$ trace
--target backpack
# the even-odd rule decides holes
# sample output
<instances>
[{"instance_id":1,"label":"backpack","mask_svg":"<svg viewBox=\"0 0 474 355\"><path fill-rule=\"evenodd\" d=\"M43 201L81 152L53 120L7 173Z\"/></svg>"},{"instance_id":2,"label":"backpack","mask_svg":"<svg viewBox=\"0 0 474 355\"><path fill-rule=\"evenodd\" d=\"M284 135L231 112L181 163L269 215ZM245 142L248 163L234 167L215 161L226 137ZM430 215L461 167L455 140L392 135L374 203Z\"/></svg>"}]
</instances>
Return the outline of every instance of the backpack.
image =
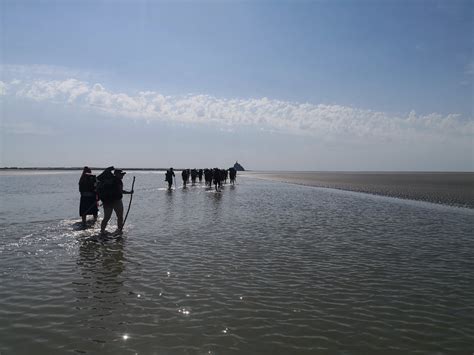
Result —
<instances>
[{"instance_id":1,"label":"backpack","mask_svg":"<svg viewBox=\"0 0 474 355\"><path fill-rule=\"evenodd\" d=\"M115 200L120 199L120 194L118 192L118 188L116 180L113 176L112 178L107 178L99 180L97 186L97 192L99 199L103 201L104 202L114 201Z\"/></svg>"}]
</instances>

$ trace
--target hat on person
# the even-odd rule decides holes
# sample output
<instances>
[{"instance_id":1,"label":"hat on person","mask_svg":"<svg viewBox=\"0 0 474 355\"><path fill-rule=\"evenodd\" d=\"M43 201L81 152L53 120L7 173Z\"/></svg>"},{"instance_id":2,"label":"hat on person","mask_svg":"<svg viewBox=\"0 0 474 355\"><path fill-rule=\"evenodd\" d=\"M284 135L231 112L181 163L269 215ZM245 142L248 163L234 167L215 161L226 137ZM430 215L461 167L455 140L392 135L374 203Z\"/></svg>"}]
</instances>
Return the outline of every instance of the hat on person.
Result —
<instances>
[{"instance_id":1,"label":"hat on person","mask_svg":"<svg viewBox=\"0 0 474 355\"><path fill-rule=\"evenodd\" d=\"M120 175L125 175L126 173L126 172L120 169L115 169L114 172L115 175L122 174Z\"/></svg>"}]
</instances>

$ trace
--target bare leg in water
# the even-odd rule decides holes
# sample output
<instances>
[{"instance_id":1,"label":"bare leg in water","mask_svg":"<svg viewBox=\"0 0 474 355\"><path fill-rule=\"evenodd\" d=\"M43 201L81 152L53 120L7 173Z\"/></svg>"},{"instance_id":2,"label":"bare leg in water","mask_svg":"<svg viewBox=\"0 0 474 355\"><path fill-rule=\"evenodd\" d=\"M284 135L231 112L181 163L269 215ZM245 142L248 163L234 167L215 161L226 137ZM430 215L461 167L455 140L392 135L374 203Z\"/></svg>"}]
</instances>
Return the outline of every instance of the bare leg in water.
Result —
<instances>
[{"instance_id":1,"label":"bare leg in water","mask_svg":"<svg viewBox=\"0 0 474 355\"><path fill-rule=\"evenodd\" d=\"M110 219L114 208L113 207L113 203L105 203L103 204L104 212L104 216L101 223L101 234L105 234L107 225Z\"/></svg>"}]
</instances>

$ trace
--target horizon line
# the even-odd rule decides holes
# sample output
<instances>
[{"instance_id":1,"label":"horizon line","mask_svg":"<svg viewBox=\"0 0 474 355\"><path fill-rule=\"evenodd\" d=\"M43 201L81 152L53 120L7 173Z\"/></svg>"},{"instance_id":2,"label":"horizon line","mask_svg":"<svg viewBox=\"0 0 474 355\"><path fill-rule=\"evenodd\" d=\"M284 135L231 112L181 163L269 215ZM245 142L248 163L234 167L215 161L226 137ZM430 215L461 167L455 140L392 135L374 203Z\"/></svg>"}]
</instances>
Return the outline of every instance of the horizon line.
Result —
<instances>
[{"instance_id":1,"label":"horizon line","mask_svg":"<svg viewBox=\"0 0 474 355\"><path fill-rule=\"evenodd\" d=\"M317 172L324 173L474 173L474 170L470 171L452 170L254 170L256 169L246 170L240 172L251 172L274 173L290 172L305 173ZM83 170L84 167L0 167L0 171L21 170L31 170L62 171L72 171ZM122 170L135 171L165 171L170 168L148 168L138 167L130 168L130 167L119 168ZM88 167L92 170L104 170L108 167ZM190 168L172 168L177 171Z\"/></svg>"}]
</instances>

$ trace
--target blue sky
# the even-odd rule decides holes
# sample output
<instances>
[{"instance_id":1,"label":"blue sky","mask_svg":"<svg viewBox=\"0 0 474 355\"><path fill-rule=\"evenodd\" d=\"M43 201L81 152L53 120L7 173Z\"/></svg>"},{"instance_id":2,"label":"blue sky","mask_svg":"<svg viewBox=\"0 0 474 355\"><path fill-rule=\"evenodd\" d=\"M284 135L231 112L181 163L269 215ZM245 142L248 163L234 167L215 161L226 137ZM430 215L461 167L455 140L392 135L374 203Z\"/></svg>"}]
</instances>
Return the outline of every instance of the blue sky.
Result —
<instances>
[{"instance_id":1,"label":"blue sky","mask_svg":"<svg viewBox=\"0 0 474 355\"><path fill-rule=\"evenodd\" d=\"M2 134L0 166L42 166L111 165L133 167L162 167L227 166L237 160L250 169L293 170L474 170L473 59L474 4L470 1L227 1L220 2L88 1L2 1L1 6L1 57L0 97Z\"/></svg>"}]
</instances>

